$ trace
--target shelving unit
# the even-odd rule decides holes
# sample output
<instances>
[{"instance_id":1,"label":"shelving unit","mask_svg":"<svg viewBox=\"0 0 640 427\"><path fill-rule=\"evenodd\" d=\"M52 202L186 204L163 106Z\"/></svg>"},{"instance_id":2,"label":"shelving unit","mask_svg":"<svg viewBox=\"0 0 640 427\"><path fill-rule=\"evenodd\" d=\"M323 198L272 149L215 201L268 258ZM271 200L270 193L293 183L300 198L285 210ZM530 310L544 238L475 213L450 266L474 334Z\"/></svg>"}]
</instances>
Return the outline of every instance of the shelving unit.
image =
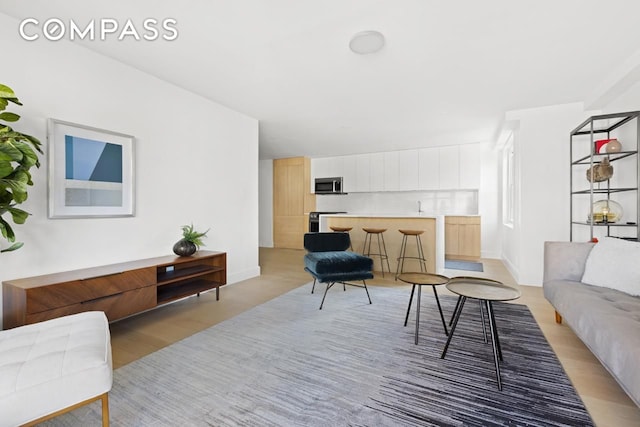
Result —
<instances>
[{"instance_id":1,"label":"shelving unit","mask_svg":"<svg viewBox=\"0 0 640 427\"><path fill-rule=\"evenodd\" d=\"M617 237L640 241L640 197L638 193L640 186L640 162L638 158L638 150L640 146L640 111L598 115L590 117L573 130L570 135L570 241L585 239L577 238L574 226L589 227L589 240L595 238L594 231L602 228L606 236ZM615 201L622 205L625 213L619 221L613 222L604 221L598 222L594 220L593 206L597 198ZM596 182L587 179L587 171L602 162L606 157L614 168L613 176L606 181ZM622 150L614 153L596 152L596 140L601 139L611 139L618 138L622 145Z\"/></svg>"},{"instance_id":2,"label":"shelving unit","mask_svg":"<svg viewBox=\"0 0 640 427\"><path fill-rule=\"evenodd\" d=\"M157 266L157 304L159 305L191 295L215 288L216 290L216 299L219 300L219 287L226 283L226 254L220 253L215 256L210 255L205 257L193 259L187 258L179 258L174 262Z\"/></svg>"}]
</instances>

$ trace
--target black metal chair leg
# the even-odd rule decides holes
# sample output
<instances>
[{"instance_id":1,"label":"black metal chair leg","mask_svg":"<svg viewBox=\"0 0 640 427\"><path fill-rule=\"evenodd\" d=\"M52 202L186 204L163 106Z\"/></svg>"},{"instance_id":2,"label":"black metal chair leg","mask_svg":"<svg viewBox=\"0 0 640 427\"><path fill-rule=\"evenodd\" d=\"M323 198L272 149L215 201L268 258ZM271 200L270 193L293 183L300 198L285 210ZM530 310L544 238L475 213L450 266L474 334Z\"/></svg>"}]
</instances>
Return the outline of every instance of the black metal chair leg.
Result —
<instances>
[{"instance_id":1,"label":"black metal chair leg","mask_svg":"<svg viewBox=\"0 0 640 427\"><path fill-rule=\"evenodd\" d=\"M496 376L499 390L502 390L501 376L498 357L497 330L495 327L495 319L493 315L492 307L490 301L486 301L486 307L489 314L489 318L490 328L494 358L494 362L496 371Z\"/></svg>"},{"instance_id":2,"label":"black metal chair leg","mask_svg":"<svg viewBox=\"0 0 640 427\"><path fill-rule=\"evenodd\" d=\"M466 297L462 296L460 298L460 308L456 311L451 329L449 332L448 338L445 346L441 355L441 358L444 359L446 355L448 348L452 338L463 308L464 304L466 300Z\"/></svg>"},{"instance_id":3,"label":"black metal chair leg","mask_svg":"<svg viewBox=\"0 0 640 427\"><path fill-rule=\"evenodd\" d=\"M332 287L335 282L327 282L327 286L325 290L321 304L319 308L319 310L322 310L323 304L325 300L327 292L328 291L330 287Z\"/></svg>"},{"instance_id":4,"label":"black metal chair leg","mask_svg":"<svg viewBox=\"0 0 640 427\"><path fill-rule=\"evenodd\" d=\"M444 330L446 335L450 335L447 329L446 323L441 306L435 285L432 285L433 290L434 294L437 304L442 322Z\"/></svg>"},{"instance_id":5,"label":"black metal chair leg","mask_svg":"<svg viewBox=\"0 0 640 427\"><path fill-rule=\"evenodd\" d=\"M413 298L416 285L417 284L413 284L412 287L410 298L406 314L404 325L406 327L408 322L408 318L410 313L411 306Z\"/></svg>"},{"instance_id":6,"label":"black metal chair leg","mask_svg":"<svg viewBox=\"0 0 640 427\"><path fill-rule=\"evenodd\" d=\"M366 283L366 281L364 280L362 280L365 290L367 294L368 299L370 304L372 304Z\"/></svg>"},{"instance_id":7,"label":"black metal chair leg","mask_svg":"<svg viewBox=\"0 0 640 427\"><path fill-rule=\"evenodd\" d=\"M313 294L314 292L316 281L318 279L314 278L312 289L311 293Z\"/></svg>"}]
</instances>

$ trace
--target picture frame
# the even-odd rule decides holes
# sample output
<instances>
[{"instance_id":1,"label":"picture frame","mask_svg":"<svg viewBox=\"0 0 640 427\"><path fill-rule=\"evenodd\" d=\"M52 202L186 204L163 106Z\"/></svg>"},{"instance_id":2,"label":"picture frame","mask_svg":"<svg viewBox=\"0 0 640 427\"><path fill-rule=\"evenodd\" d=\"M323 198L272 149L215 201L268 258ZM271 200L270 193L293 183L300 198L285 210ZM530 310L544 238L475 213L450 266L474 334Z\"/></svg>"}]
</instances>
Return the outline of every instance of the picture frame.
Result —
<instances>
[{"instance_id":1,"label":"picture frame","mask_svg":"<svg viewBox=\"0 0 640 427\"><path fill-rule=\"evenodd\" d=\"M48 152L48 218L126 217L135 215L134 156L134 136L53 119L49 119L47 128Z\"/></svg>"}]
</instances>

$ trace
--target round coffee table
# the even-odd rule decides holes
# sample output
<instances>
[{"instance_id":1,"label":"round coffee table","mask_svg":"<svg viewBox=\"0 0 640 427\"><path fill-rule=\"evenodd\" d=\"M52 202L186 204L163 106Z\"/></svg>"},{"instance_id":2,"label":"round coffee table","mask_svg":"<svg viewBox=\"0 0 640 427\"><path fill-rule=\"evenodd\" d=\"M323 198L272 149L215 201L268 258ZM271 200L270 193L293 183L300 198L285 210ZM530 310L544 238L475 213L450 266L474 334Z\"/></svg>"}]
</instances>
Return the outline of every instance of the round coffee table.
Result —
<instances>
[{"instance_id":1,"label":"round coffee table","mask_svg":"<svg viewBox=\"0 0 640 427\"><path fill-rule=\"evenodd\" d=\"M461 297L454 313L453 323L445 346L442 353L441 358L444 359L455 330L466 300L468 298L480 300L481 306L485 306L488 314L490 330L498 388L502 390L499 360L502 360L502 355L495 318L492 305L493 301L508 301L518 299L521 295L520 290L497 281L489 279L473 277L453 277L446 285L447 289ZM484 316L481 312L483 323L484 321Z\"/></svg>"},{"instance_id":2,"label":"round coffee table","mask_svg":"<svg viewBox=\"0 0 640 427\"><path fill-rule=\"evenodd\" d=\"M419 272L408 272L400 274L397 278L406 283L412 284L411 294L405 319L404 326L407 326L410 311L414 293L416 286L418 287L416 314L415 339L415 344L418 344L419 329L421 290L422 286L428 285L432 287L435 297L444 329L446 335L448 333L446 323L435 286L444 285L450 281L448 277L442 275Z\"/></svg>"}]
</instances>

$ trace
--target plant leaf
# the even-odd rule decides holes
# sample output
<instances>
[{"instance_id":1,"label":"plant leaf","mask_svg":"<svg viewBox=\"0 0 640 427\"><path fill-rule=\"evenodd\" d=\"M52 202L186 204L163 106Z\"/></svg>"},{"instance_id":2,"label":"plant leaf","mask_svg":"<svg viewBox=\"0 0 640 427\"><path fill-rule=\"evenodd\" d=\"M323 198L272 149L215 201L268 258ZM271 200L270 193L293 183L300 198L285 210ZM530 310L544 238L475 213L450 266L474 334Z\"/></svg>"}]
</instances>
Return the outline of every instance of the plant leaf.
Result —
<instances>
[{"instance_id":1,"label":"plant leaf","mask_svg":"<svg viewBox=\"0 0 640 427\"><path fill-rule=\"evenodd\" d=\"M15 147L21 151L24 156L21 162L22 166L27 169L33 166L38 165L39 167L39 161L38 157L33 150L30 145L20 141L16 141L14 144Z\"/></svg>"},{"instance_id":2,"label":"plant leaf","mask_svg":"<svg viewBox=\"0 0 640 427\"><path fill-rule=\"evenodd\" d=\"M4 178L8 176L13 173L14 169L13 165L8 161L0 159L0 178Z\"/></svg>"},{"instance_id":3,"label":"plant leaf","mask_svg":"<svg viewBox=\"0 0 640 427\"><path fill-rule=\"evenodd\" d=\"M5 249L0 250L0 253L14 251L23 247L24 243L22 242L15 242L14 244L9 247Z\"/></svg>"},{"instance_id":4,"label":"plant leaf","mask_svg":"<svg viewBox=\"0 0 640 427\"><path fill-rule=\"evenodd\" d=\"M24 224L30 214L27 212L21 209L13 207L11 207L7 209L11 213L13 221L16 224Z\"/></svg>"},{"instance_id":5,"label":"plant leaf","mask_svg":"<svg viewBox=\"0 0 640 427\"><path fill-rule=\"evenodd\" d=\"M11 190L13 198L16 203L20 203L24 202L27 198L27 182L22 182L18 180L12 179L0 179L0 185L3 185Z\"/></svg>"},{"instance_id":6,"label":"plant leaf","mask_svg":"<svg viewBox=\"0 0 640 427\"><path fill-rule=\"evenodd\" d=\"M0 142L0 152L4 153L10 157L12 161L20 162L22 160L23 156L22 152L15 146L15 142L12 138L4 141Z\"/></svg>"},{"instance_id":7,"label":"plant leaf","mask_svg":"<svg viewBox=\"0 0 640 427\"><path fill-rule=\"evenodd\" d=\"M12 89L6 85L0 84L0 98L16 98L16 95Z\"/></svg>"},{"instance_id":8,"label":"plant leaf","mask_svg":"<svg viewBox=\"0 0 640 427\"><path fill-rule=\"evenodd\" d=\"M12 228L11 227L1 216L0 219L0 231L3 236L4 237L10 242L14 242L15 240L15 235Z\"/></svg>"},{"instance_id":9,"label":"plant leaf","mask_svg":"<svg viewBox=\"0 0 640 427\"><path fill-rule=\"evenodd\" d=\"M43 153L42 149L41 148L42 143L36 138L30 135L24 134L21 135L28 140L34 147L38 152Z\"/></svg>"},{"instance_id":10,"label":"plant leaf","mask_svg":"<svg viewBox=\"0 0 640 427\"><path fill-rule=\"evenodd\" d=\"M0 113L0 120L3 120L9 122L15 122L19 120L20 118L21 117L17 114L9 112L2 112L4 113Z\"/></svg>"}]
</instances>

